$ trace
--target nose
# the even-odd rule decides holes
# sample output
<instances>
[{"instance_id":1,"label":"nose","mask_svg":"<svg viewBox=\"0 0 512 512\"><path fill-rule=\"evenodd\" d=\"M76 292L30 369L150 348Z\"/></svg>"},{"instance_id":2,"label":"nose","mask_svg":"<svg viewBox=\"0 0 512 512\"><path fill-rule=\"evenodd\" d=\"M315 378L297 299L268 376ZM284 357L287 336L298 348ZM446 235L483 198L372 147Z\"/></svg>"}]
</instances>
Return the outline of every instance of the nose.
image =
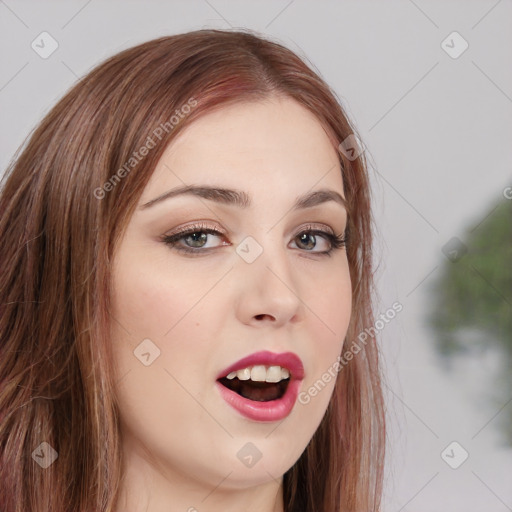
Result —
<instances>
[{"instance_id":1,"label":"nose","mask_svg":"<svg viewBox=\"0 0 512 512\"><path fill-rule=\"evenodd\" d=\"M239 257L235 265L233 278L238 283L237 290L237 299L235 303L236 313L240 321L247 325L280 327L290 322L296 322L300 321L302 301L300 297L299 280L299 275L294 271L288 248L281 247L275 242L268 241L265 245L261 244L263 250L255 260L249 263L243 257Z\"/></svg>"}]
</instances>

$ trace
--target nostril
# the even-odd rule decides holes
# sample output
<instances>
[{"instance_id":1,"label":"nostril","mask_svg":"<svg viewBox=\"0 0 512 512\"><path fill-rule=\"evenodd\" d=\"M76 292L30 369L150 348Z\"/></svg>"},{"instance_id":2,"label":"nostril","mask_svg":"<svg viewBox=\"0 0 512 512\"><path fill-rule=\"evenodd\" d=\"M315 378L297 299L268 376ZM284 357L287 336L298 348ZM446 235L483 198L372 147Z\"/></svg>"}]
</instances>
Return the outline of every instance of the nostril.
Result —
<instances>
[{"instance_id":1,"label":"nostril","mask_svg":"<svg viewBox=\"0 0 512 512\"><path fill-rule=\"evenodd\" d=\"M267 317L272 320L274 318L270 315L264 314L259 314L254 317L258 320L262 320L266 317Z\"/></svg>"}]
</instances>

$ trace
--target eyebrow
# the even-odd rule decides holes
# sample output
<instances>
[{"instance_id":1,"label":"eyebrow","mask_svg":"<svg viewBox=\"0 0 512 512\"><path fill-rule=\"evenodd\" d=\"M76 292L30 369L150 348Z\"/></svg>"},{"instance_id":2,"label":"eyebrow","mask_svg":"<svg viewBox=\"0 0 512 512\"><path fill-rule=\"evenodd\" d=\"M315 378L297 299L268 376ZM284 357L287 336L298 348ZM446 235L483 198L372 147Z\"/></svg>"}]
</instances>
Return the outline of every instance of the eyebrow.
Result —
<instances>
[{"instance_id":1,"label":"eyebrow","mask_svg":"<svg viewBox=\"0 0 512 512\"><path fill-rule=\"evenodd\" d=\"M251 206L251 201L250 197L246 192L232 189L215 187L204 185L200 186L194 185L188 185L168 191L144 204L139 207L141 209L146 209L165 200L183 195L190 195L199 197L220 203L234 206L245 209ZM348 213L348 205L346 199L337 192L329 189L320 189L297 197L291 209L296 210L310 208L331 201L335 202L343 206Z\"/></svg>"}]
</instances>

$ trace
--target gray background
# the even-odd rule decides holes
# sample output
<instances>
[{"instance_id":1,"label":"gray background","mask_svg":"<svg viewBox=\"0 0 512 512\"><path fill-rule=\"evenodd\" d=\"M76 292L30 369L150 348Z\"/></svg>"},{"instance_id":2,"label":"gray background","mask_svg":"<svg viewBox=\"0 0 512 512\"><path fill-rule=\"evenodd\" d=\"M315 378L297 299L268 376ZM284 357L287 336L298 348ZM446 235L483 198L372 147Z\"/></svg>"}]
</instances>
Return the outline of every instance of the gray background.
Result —
<instances>
[{"instance_id":1,"label":"gray background","mask_svg":"<svg viewBox=\"0 0 512 512\"><path fill-rule=\"evenodd\" d=\"M405 309L380 332L385 365L389 429L384 512L503 512L512 509L512 449L504 447L496 426L496 418L512 403L491 398L499 356L490 352L461 358L448 372L434 355L432 335L424 323L428 303L427 284L435 276L445 258L441 247L468 227L484 221L493 203L512 182L512 26L512 1L429 1L422 0L308 2L298 0L267 2L211 0L167 2L115 1L76 1L48 2L0 0L0 31L1 45L0 98L1 118L0 167L3 171L28 133L71 85L107 56L151 38L202 28L250 28L272 35L304 57L336 91L367 147L374 197L374 212L378 225L376 257L379 294L375 313L383 313L398 299ZM457 469L451 469L439 455L454 440L469 452L469 458ZM470 47L455 60L440 45L453 30L459 32ZM46 30L60 45L53 54L44 60L30 46Z\"/></svg>"}]
</instances>

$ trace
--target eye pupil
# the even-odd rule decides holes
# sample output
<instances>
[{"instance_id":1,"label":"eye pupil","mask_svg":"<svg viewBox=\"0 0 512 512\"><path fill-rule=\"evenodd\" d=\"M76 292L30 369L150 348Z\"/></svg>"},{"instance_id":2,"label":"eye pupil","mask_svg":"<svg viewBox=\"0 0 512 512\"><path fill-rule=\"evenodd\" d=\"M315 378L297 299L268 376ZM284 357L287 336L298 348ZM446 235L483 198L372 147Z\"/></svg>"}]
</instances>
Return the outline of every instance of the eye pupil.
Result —
<instances>
[{"instance_id":1,"label":"eye pupil","mask_svg":"<svg viewBox=\"0 0 512 512\"><path fill-rule=\"evenodd\" d=\"M206 243L207 234L203 232L196 232L191 234L186 238L192 239L194 244L196 243L194 242L201 242ZM200 244L198 245L194 245L194 247L201 247L202 245Z\"/></svg>"},{"instance_id":2,"label":"eye pupil","mask_svg":"<svg viewBox=\"0 0 512 512\"><path fill-rule=\"evenodd\" d=\"M307 248L314 248L315 244L316 246L316 241L314 235L306 233L303 233L301 237L300 235L301 243L302 243L305 236L306 240L308 237L310 241L313 240L313 243L311 244L305 244L309 247Z\"/></svg>"}]
</instances>

